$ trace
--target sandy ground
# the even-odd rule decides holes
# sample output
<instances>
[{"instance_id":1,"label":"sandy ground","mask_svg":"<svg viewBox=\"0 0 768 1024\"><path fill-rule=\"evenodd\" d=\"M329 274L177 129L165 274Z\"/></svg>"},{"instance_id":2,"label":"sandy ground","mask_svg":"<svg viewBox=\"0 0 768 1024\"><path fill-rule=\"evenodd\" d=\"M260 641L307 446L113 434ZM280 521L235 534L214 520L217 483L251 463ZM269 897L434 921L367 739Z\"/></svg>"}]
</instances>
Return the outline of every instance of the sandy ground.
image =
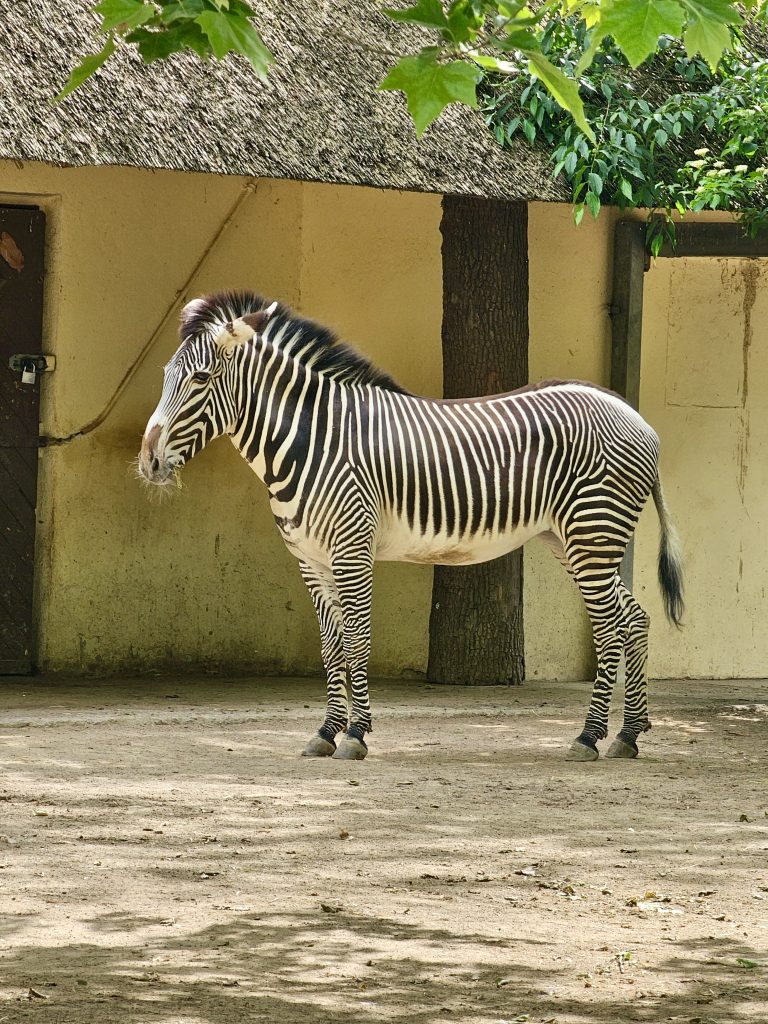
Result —
<instances>
[{"instance_id":1,"label":"sandy ground","mask_svg":"<svg viewBox=\"0 0 768 1024\"><path fill-rule=\"evenodd\" d=\"M565 763L563 753L580 728L590 688L583 684L471 689L383 683L374 686L375 730L365 763L302 759L297 755L322 716L320 681L176 680L34 682L5 679L0 717L0 1022L88 1024L201 1024L401 1021L422 1024L541 1022L675 1021L694 1024L768 1021L768 786L766 767L768 685L756 682L671 683L652 686L653 729L635 762Z\"/></svg>"}]
</instances>

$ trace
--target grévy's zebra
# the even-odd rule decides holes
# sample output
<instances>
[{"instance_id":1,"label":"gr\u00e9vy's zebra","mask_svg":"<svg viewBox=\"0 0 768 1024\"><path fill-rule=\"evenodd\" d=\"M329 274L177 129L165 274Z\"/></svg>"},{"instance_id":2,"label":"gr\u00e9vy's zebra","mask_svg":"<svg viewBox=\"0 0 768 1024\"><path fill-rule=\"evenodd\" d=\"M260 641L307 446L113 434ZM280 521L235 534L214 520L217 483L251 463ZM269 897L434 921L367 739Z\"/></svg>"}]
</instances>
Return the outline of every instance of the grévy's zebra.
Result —
<instances>
[{"instance_id":1,"label":"gr\u00e9vy's zebra","mask_svg":"<svg viewBox=\"0 0 768 1024\"><path fill-rule=\"evenodd\" d=\"M607 756L636 757L638 734L649 729L646 668L649 618L620 579L617 569L647 497L652 494L662 526L658 570L668 618L679 625L683 607L681 560L658 474L659 438L637 413L618 395L579 381L551 381L502 395L462 400L430 400L410 394L325 329L249 292L224 293L191 301L182 312L179 347L165 369L162 397L146 428L139 458L140 475L153 484L168 485L182 466L215 437L226 433L268 489L273 514L287 547L297 556L319 620L328 694L325 721L304 750L305 755L364 758L372 719L367 684L373 563L375 559L444 564L468 564L495 558L539 536L576 581L590 615L597 655L597 675L584 729L569 749L569 759L595 760L598 741L607 735L609 704L622 651L626 651L625 721Z\"/></svg>"}]
</instances>

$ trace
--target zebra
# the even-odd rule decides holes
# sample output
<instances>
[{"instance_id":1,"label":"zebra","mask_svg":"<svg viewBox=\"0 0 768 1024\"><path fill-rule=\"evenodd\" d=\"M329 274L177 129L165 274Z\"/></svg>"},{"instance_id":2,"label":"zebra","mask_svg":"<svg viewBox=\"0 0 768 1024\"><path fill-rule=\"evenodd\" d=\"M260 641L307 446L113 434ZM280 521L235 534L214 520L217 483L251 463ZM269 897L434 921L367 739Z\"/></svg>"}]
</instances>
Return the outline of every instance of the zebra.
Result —
<instances>
[{"instance_id":1,"label":"zebra","mask_svg":"<svg viewBox=\"0 0 768 1024\"><path fill-rule=\"evenodd\" d=\"M139 475L152 484L169 487L183 466L213 439L225 433L267 488L272 512L285 544L296 558L319 620L322 659L328 681L325 720L303 750L304 755L363 760L372 723L367 676L374 560L455 565L482 562L516 549L535 536L544 541L578 586L591 621L597 660L596 678L583 730L570 746L566 759L591 762L599 758L597 743L607 736L609 706L622 652L627 656L623 723L606 756L634 759L639 735L649 729L646 671L649 619L617 571L641 511L651 494L660 520L658 575L668 619L680 627L683 610L683 572L678 540L662 490L658 467L659 439L651 427L618 394L581 381L547 381L501 395L453 400L434 400L413 395L327 329L249 291L218 293L190 301L181 312L180 345L165 368L160 402L147 423L138 460Z\"/></svg>"}]
</instances>

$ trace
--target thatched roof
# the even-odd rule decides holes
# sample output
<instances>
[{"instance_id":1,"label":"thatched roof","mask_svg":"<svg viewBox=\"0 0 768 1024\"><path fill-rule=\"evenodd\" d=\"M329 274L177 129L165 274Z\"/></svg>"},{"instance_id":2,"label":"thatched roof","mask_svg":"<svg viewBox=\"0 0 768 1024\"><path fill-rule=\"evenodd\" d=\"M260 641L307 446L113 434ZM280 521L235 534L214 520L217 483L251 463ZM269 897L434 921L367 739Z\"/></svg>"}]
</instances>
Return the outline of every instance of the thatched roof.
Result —
<instances>
[{"instance_id":1,"label":"thatched roof","mask_svg":"<svg viewBox=\"0 0 768 1024\"><path fill-rule=\"evenodd\" d=\"M222 64L204 64L188 53L146 68L134 53L122 51L71 97L53 107L49 101L63 85L73 64L100 45L92 36L97 23L89 0L4 0L0 22L0 157L41 161L68 166L121 165L297 179L522 200L567 198L553 181L545 159L522 144L515 150L501 150L486 130L478 113L455 105L417 141L401 93L378 93L375 88L393 62L392 52L410 52L403 26L395 26L379 13L373 0L273 0L256 6L264 11L259 27L277 59L266 84L260 83L245 60L230 55Z\"/></svg>"}]
</instances>

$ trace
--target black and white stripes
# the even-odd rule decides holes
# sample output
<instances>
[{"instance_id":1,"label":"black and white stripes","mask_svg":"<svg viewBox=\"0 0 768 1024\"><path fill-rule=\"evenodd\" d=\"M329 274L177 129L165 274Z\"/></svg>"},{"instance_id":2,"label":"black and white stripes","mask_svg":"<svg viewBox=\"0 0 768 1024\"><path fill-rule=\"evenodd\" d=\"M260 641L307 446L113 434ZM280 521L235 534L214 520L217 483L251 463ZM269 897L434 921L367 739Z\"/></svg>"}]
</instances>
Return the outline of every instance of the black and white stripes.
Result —
<instances>
[{"instance_id":1,"label":"black and white stripes","mask_svg":"<svg viewBox=\"0 0 768 1024\"><path fill-rule=\"evenodd\" d=\"M287 547L297 556L318 615L328 684L327 718L305 753L362 758L371 721L367 682L373 561L377 559L464 565L497 557L540 535L579 586L591 618L598 658L597 678L584 729L569 756L594 760L597 741L606 735L609 702L622 650L627 652L625 723L609 755L635 756L637 735L649 727L646 695L647 617L619 578L617 569L647 496L653 491L662 526L660 578L670 619L678 622L682 609L681 565L658 477L658 437L639 415L618 396L583 382L549 382L504 395L445 402L413 396L324 329L250 293L227 293L191 302L183 313L180 347L166 369L162 398L146 429L139 465L150 482L164 483L213 437L226 433L269 490L272 510ZM336 750L336 735L348 733Z\"/></svg>"}]
</instances>

